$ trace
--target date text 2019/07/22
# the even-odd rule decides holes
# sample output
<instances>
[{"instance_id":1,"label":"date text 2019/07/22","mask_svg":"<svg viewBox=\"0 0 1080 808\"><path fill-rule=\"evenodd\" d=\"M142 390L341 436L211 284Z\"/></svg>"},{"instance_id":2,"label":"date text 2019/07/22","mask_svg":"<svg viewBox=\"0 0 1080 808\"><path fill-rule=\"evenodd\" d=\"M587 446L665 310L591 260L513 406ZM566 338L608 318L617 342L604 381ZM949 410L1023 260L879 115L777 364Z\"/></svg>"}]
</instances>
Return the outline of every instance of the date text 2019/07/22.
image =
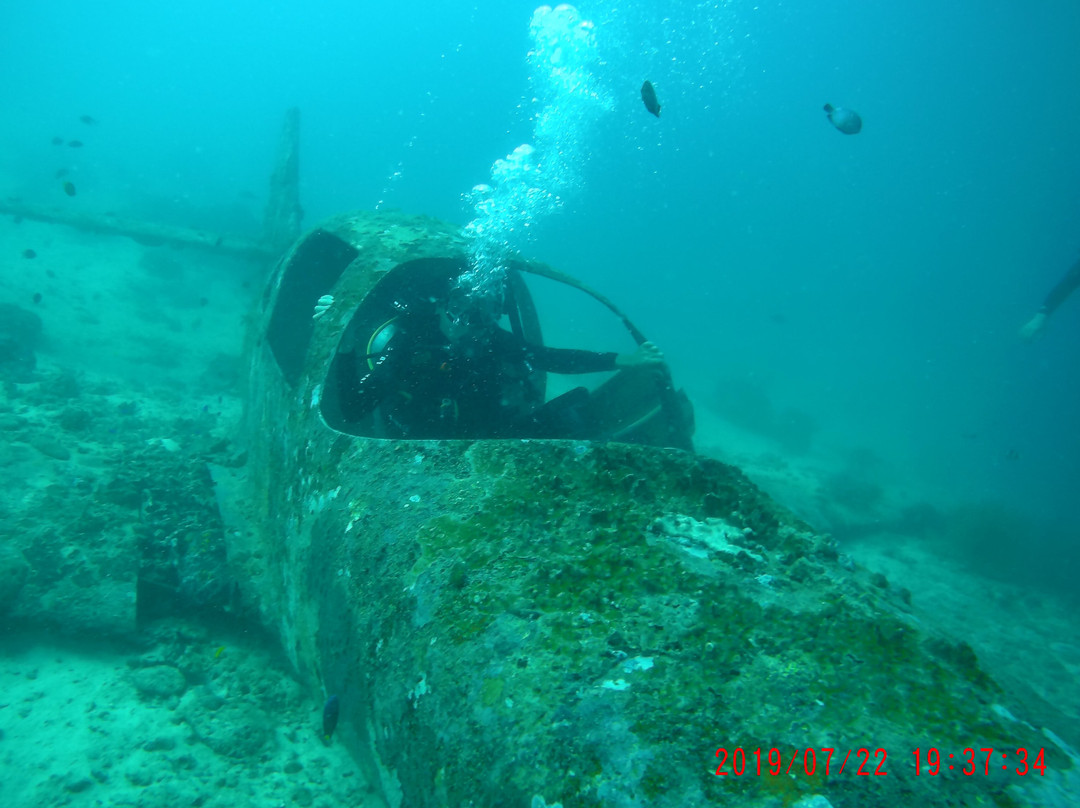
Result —
<instances>
[{"instance_id":1,"label":"date text 2019/07/22","mask_svg":"<svg viewBox=\"0 0 1080 808\"><path fill-rule=\"evenodd\" d=\"M778 776L783 774L838 775L847 771L856 776L889 776L886 764L889 755L884 748L864 748L852 749L820 748L794 749L789 753L778 748L746 750L740 746L729 750L721 746L714 754L720 761L715 772L716 776ZM988 775L993 768L1023 776L1033 774L1045 775L1044 750L977 748L967 747L955 753L931 748L910 750L914 760L913 773L917 776L936 776L946 771L955 770L964 775Z\"/></svg>"}]
</instances>

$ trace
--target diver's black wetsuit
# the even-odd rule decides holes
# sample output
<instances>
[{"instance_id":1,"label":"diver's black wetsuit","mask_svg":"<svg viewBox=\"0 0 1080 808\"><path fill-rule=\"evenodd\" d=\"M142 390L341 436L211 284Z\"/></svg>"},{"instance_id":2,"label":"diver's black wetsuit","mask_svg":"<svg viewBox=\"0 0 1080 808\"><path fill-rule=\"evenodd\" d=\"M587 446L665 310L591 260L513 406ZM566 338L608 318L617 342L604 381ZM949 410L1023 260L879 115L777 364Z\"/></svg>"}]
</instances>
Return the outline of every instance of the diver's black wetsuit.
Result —
<instances>
[{"instance_id":1,"label":"diver's black wetsuit","mask_svg":"<svg viewBox=\"0 0 1080 808\"><path fill-rule=\"evenodd\" d=\"M370 358L375 364L361 377L361 368L368 369L368 359L344 354L339 357L342 413L347 421L356 422L376 411L387 437L429 438L584 437L577 409L589 396L585 388L577 388L545 404L534 375L539 371L574 374L616 370L616 354L530 345L510 332L493 325L472 334L459 345L450 343L433 318L401 317L383 352Z\"/></svg>"},{"instance_id":2,"label":"diver's black wetsuit","mask_svg":"<svg viewBox=\"0 0 1080 808\"><path fill-rule=\"evenodd\" d=\"M1080 260L1078 260L1047 296L1041 309L1042 314L1051 315L1069 296L1074 291L1080 286Z\"/></svg>"}]
</instances>

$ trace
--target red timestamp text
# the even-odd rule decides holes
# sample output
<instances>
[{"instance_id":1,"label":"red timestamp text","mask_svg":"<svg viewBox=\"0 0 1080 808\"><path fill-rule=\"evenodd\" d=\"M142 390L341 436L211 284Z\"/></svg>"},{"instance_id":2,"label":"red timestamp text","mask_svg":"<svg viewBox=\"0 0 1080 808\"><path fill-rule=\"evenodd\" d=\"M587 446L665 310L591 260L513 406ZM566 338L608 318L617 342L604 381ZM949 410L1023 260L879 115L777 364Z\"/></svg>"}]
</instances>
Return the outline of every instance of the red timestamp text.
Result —
<instances>
[{"instance_id":1,"label":"red timestamp text","mask_svg":"<svg viewBox=\"0 0 1080 808\"><path fill-rule=\"evenodd\" d=\"M776 748L747 750L741 747L730 748L720 747L714 755L720 761L714 773L718 777L754 775L758 776L803 775L810 777L817 775L841 775L846 771L855 776L887 776L891 773L886 769L887 751L882 748L837 749L828 747L785 750ZM996 770L1021 776L1037 773L1044 777L1046 770L1044 749L967 748L954 752L932 747L913 749L914 765L912 773L916 776L936 776L952 771L966 776L987 775Z\"/></svg>"},{"instance_id":2,"label":"red timestamp text","mask_svg":"<svg viewBox=\"0 0 1080 808\"><path fill-rule=\"evenodd\" d=\"M1006 772L1013 771L1020 777L1036 772L1041 776L1045 776L1046 768L1043 748L1036 750L1029 750L1025 748L1009 749L981 748L977 749L968 747L958 752L944 751L934 747L923 750L919 748L913 750L916 776L926 775L935 776L945 771L956 771L968 776L979 775L989 775L991 771L998 770Z\"/></svg>"},{"instance_id":3,"label":"red timestamp text","mask_svg":"<svg viewBox=\"0 0 1080 808\"><path fill-rule=\"evenodd\" d=\"M731 750L722 747L717 749L715 756L721 760L715 772L716 776L743 776L747 774L759 776L776 776L795 773L808 776L842 774L850 765L852 773L858 776L888 776L885 766L887 752L880 748L872 750L865 748L841 750L825 747L819 748L794 749L789 753L774 747L767 750L757 748L751 751L738 747Z\"/></svg>"}]
</instances>

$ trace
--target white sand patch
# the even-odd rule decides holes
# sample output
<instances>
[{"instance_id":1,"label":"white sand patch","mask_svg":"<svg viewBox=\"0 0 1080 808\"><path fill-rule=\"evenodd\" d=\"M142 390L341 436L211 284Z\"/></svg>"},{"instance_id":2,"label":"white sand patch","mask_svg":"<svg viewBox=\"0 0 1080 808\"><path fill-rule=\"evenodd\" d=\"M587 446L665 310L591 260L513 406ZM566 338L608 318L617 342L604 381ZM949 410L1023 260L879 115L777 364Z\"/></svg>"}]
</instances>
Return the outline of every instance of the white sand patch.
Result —
<instances>
[{"instance_id":1,"label":"white sand patch","mask_svg":"<svg viewBox=\"0 0 1080 808\"><path fill-rule=\"evenodd\" d=\"M16 225L6 216L0 224L0 300L32 311L42 319L44 338L38 361L87 373L129 380L137 384L198 389L220 355L237 356L241 349L247 303L257 292L259 269L246 261L216 256L201 250L143 246L125 237L90 234L62 226L24 220ZM27 249L35 251L32 260L22 256Z\"/></svg>"},{"instance_id":2,"label":"white sand patch","mask_svg":"<svg viewBox=\"0 0 1080 808\"><path fill-rule=\"evenodd\" d=\"M220 665L225 674L208 673L205 685L194 685L172 667L186 693L213 692L218 711L242 700L253 722L265 722L265 740L255 754L239 756L216 752L192 729L178 692L155 695L135 687L135 675L147 658L162 653L161 647L140 656L117 649L81 647L25 635L0 639L0 801L5 808L27 808L52 805L88 806L267 806L294 805L323 806L375 804L363 780L343 746L335 742L326 747L319 738L320 706L306 698L274 709L242 694L253 685L248 665ZM267 688L266 663L257 650L230 641L222 654L258 656L258 687ZM298 694L298 686L282 672L274 672L275 688ZM211 667L215 661L213 648L201 655Z\"/></svg>"}]
</instances>

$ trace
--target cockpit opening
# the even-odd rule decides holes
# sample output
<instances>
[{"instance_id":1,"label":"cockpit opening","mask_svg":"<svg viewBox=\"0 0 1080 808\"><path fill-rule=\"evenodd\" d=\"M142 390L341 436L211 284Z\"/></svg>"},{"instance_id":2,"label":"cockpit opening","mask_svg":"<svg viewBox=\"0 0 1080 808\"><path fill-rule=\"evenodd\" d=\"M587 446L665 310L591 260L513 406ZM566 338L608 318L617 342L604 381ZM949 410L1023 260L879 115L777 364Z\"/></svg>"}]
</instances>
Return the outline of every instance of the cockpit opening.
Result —
<instances>
[{"instance_id":1,"label":"cockpit opening","mask_svg":"<svg viewBox=\"0 0 1080 808\"><path fill-rule=\"evenodd\" d=\"M509 265L501 311L482 315L463 310L454 283L467 267L464 258L424 258L403 262L381 276L362 299L342 332L322 390L320 405L324 421L334 429L356 435L379 438L445 439L525 438L546 439L619 440L689 448L693 420L688 400L671 387L667 369L644 348L633 353L550 347L544 343L540 317L531 288L542 275L579 297L588 291L556 272L520 262ZM620 323L608 315L618 332Z\"/></svg>"}]
</instances>

